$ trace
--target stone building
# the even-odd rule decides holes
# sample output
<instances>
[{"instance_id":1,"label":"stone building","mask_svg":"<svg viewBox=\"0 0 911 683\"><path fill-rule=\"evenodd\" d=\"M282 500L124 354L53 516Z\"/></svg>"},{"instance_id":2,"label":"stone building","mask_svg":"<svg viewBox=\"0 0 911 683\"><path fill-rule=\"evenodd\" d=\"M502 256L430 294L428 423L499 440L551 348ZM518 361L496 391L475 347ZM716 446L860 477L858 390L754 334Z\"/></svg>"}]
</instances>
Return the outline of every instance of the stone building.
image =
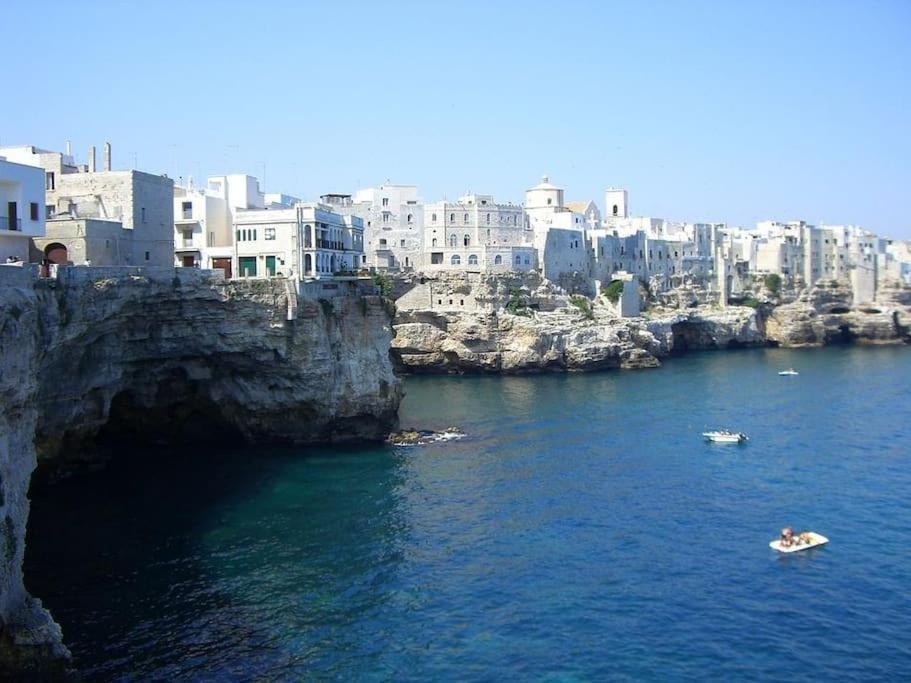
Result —
<instances>
[{"instance_id":1,"label":"stone building","mask_svg":"<svg viewBox=\"0 0 911 683\"><path fill-rule=\"evenodd\" d=\"M565 205L563 189L551 184L548 177L544 175L542 182L526 191L524 207L528 226L533 234L533 242L538 254L544 278L557 282L578 277L589 278L591 274L590 248L586 232L588 228L585 215L574 212Z\"/></svg>"},{"instance_id":2,"label":"stone building","mask_svg":"<svg viewBox=\"0 0 911 683\"><path fill-rule=\"evenodd\" d=\"M88 165L77 165L71 155L39 149L32 146L0 148L0 155L18 163L43 168L45 172L45 213L47 228L44 238L34 240L38 259L44 257L60 263L74 263L90 260L98 265L133 265L170 266L173 261L173 183L169 178L133 170L115 171L111 165L111 145L105 142L102 171L95 168L95 147L89 148Z\"/></svg>"}]
</instances>

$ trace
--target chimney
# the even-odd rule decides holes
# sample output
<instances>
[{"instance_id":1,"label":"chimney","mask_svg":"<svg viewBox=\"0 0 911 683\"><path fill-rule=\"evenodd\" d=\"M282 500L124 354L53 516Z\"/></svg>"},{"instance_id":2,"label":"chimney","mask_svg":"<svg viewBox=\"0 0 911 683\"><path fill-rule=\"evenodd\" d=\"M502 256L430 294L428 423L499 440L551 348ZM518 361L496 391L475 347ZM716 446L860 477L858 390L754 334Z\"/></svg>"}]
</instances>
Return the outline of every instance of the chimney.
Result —
<instances>
[{"instance_id":1,"label":"chimney","mask_svg":"<svg viewBox=\"0 0 911 683\"><path fill-rule=\"evenodd\" d=\"M96 171L96 149L94 145L89 147L88 162L88 172L93 173Z\"/></svg>"},{"instance_id":2,"label":"chimney","mask_svg":"<svg viewBox=\"0 0 911 683\"><path fill-rule=\"evenodd\" d=\"M103 150L103 171L111 171L111 146L110 142L105 142Z\"/></svg>"},{"instance_id":3,"label":"chimney","mask_svg":"<svg viewBox=\"0 0 911 683\"><path fill-rule=\"evenodd\" d=\"M72 155L71 150L71 144L69 140L67 140L65 144L65 152L67 156L71 156Z\"/></svg>"}]
</instances>

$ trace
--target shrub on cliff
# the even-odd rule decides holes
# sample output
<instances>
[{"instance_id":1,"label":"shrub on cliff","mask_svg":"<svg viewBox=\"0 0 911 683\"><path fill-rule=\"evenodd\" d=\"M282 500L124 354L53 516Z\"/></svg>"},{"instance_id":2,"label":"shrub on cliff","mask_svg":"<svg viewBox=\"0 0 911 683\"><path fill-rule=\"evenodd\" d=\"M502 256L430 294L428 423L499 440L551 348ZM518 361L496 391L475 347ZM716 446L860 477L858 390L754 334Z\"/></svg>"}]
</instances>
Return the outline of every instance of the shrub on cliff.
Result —
<instances>
[{"instance_id":1,"label":"shrub on cliff","mask_svg":"<svg viewBox=\"0 0 911 683\"><path fill-rule=\"evenodd\" d=\"M519 316L530 317L531 313L528 308L525 298L519 289L515 288L510 290L510 299L505 308L508 313Z\"/></svg>"},{"instance_id":2,"label":"shrub on cliff","mask_svg":"<svg viewBox=\"0 0 911 683\"><path fill-rule=\"evenodd\" d=\"M764 283L766 287L773 295L778 296L781 289L781 277L777 274L772 273L765 276Z\"/></svg>"},{"instance_id":3,"label":"shrub on cliff","mask_svg":"<svg viewBox=\"0 0 911 683\"><path fill-rule=\"evenodd\" d=\"M594 315L590 301L586 297L578 295L574 295L570 297L570 301L582 314L585 319L593 319Z\"/></svg>"},{"instance_id":4,"label":"shrub on cliff","mask_svg":"<svg viewBox=\"0 0 911 683\"><path fill-rule=\"evenodd\" d=\"M392 279L387 275L376 271L372 276L372 280L378 289L380 294L384 297L389 297L392 295L393 287Z\"/></svg>"},{"instance_id":5,"label":"shrub on cliff","mask_svg":"<svg viewBox=\"0 0 911 683\"><path fill-rule=\"evenodd\" d=\"M603 291L603 293L612 303L616 304L619 300L622 294L624 283L620 280L612 280Z\"/></svg>"}]
</instances>

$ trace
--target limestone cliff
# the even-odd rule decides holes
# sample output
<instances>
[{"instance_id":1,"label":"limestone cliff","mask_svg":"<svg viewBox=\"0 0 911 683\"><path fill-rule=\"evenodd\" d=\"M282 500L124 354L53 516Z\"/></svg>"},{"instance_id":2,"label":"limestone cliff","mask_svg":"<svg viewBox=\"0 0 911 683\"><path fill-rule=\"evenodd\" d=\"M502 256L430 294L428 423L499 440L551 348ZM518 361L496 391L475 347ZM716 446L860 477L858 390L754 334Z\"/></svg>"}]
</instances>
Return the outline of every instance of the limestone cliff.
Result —
<instances>
[{"instance_id":1,"label":"limestone cliff","mask_svg":"<svg viewBox=\"0 0 911 683\"><path fill-rule=\"evenodd\" d=\"M899 288L885 290L877 303L854 305L850 288L842 284L831 282L806 290L793 302L773 308L765 323L766 335L770 342L789 347L810 346L849 342L870 343L902 343L908 340L908 326L911 319L907 289Z\"/></svg>"},{"instance_id":2,"label":"limestone cliff","mask_svg":"<svg viewBox=\"0 0 911 683\"><path fill-rule=\"evenodd\" d=\"M391 319L382 299L375 296L345 296L329 299L300 299L285 280L231 282L189 269L168 270L165 275L118 275L95 269L64 269L59 280L34 280L26 270L16 273L7 268L0 283L0 397L0 598L0 666L23 668L65 656L59 627L23 587L22 566L28 508L28 482L38 460L51 465L64 462L101 431L112 427L147 437L214 437L229 432L248 441L271 440L301 442L383 438L395 425L401 389L390 362Z\"/></svg>"},{"instance_id":3,"label":"limestone cliff","mask_svg":"<svg viewBox=\"0 0 911 683\"><path fill-rule=\"evenodd\" d=\"M547 370L592 370L617 367L628 368L657 367L660 359L674 352L690 349L725 348L765 344L756 311L745 307L674 312L647 318L620 319L596 303L590 315L572 306L556 311L513 315L503 311L400 311L396 317L392 353L402 370L410 372L521 372Z\"/></svg>"},{"instance_id":4,"label":"limestone cliff","mask_svg":"<svg viewBox=\"0 0 911 683\"><path fill-rule=\"evenodd\" d=\"M534 276L505 276L452 274L429 277L413 276L401 284L392 353L401 371L417 373L487 372L529 372L547 370L592 370L615 367L627 368L656 367L668 355L685 351L771 345L794 346L856 341L874 343L900 343L908 339L908 321L911 316L911 290L902 287L886 292L880 304L854 306L849 287L830 283L802 291L773 296L760 288L761 299L751 298L755 307L731 305L726 308L698 303L703 293L695 290L673 291L651 299L652 308L640 318L617 318L605 297L579 299Z\"/></svg>"}]
</instances>

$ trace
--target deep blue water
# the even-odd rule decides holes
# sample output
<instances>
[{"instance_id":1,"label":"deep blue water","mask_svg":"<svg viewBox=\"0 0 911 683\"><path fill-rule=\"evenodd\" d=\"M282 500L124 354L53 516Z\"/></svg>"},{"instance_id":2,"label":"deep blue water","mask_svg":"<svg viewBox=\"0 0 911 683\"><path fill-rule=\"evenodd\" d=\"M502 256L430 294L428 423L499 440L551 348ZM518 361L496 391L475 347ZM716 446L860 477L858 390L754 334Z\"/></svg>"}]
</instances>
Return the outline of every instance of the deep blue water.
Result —
<instances>
[{"instance_id":1,"label":"deep blue water","mask_svg":"<svg viewBox=\"0 0 911 683\"><path fill-rule=\"evenodd\" d=\"M81 670L90 678L222 679L645 680L911 679L911 350L904 348L837 348L806 351L766 350L697 354L668 361L661 370L519 377L408 378L401 423L423 427L462 426L469 438L425 447L305 450L256 448L202 452L123 451L103 472L87 472L35 490L27 562L28 587L52 609ZM828 547L781 557L767 546L784 524L816 530L832 539ZM709 445L699 437L705 427L729 427L751 435L747 446ZM798 367L800 377L778 377L778 368Z\"/></svg>"}]
</instances>

